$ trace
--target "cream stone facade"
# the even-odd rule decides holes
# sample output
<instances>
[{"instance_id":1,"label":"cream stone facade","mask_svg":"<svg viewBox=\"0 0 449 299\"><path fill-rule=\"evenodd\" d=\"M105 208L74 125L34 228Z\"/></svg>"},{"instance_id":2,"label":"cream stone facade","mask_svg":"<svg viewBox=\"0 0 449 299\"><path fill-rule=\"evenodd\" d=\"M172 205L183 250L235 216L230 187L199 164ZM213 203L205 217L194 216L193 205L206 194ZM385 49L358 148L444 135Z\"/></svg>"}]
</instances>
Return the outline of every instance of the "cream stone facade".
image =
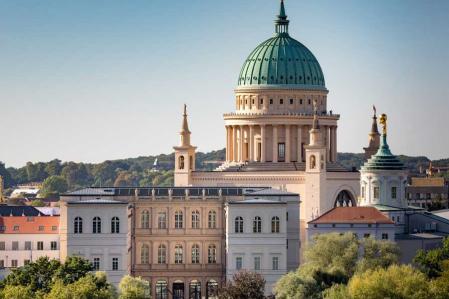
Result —
<instances>
[{"instance_id":1,"label":"cream stone facade","mask_svg":"<svg viewBox=\"0 0 449 299\"><path fill-rule=\"evenodd\" d=\"M101 265L111 257L111 253L122 253L121 260L126 260L126 269L120 272L108 272L108 275L129 273L135 276L140 276L151 283L152 298L166 299L195 298L216 298L217 290L226 281L226 266L234 244L226 244L227 228L225 205L230 202L236 203L247 200L278 203L283 206L279 215L280 233L275 235L277 247L282 243L279 265L284 265L281 270L296 268L299 264L299 196L295 194L264 187L153 187L139 188L129 187L109 188L93 187L72 192L63 196L64 204L61 208L61 257L73 254L84 256L90 260L100 257ZM120 232L126 234L109 234L108 227L100 234L92 234L94 218L98 216L106 223L119 212L111 208L120 209ZM76 233L76 217L82 217L83 229L82 233ZM262 238L256 245L262 248L273 245L268 239ZM272 275L268 275L271 285L274 283ZM81 209L89 203L90 209ZM262 216L271 211L264 209ZM121 221L126 214L127 222ZM122 231L123 225L129 229ZM288 241L289 249L284 248ZM101 266L100 270L109 270Z\"/></svg>"},{"instance_id":2,"label":"cream stone facade","mask_svg":"<svg viewBox=\"0 0 449 299\"><path fill-rule=\"evenodd\" d=\"M300 194L301 202L300 225L304 232L307 222L338 205L356 205L359 194L359 172L342 167L337 161L338 143L337 129L340 116L332 112L323 73L319 64L312 52L288 34L289 22L285 13L283 1L275 23L275 35L261 44L248 56L240 72L234 100L235 112L224 114L226 150L226 161L214 171L197 171L192 168L188 171L179 168L179 161L175 166L175 186L267 186ZM175 157L187 156L185 147L191 151L188 155L193 156L194 149L190 143L182 148L175 146ZM319 132L313 138L313 121L319 122ZM315 163L320 166L315 169L308 167L309 159L316 159ZM183 129L187 120L184 112Z\"/></svg>"}]
</instances>

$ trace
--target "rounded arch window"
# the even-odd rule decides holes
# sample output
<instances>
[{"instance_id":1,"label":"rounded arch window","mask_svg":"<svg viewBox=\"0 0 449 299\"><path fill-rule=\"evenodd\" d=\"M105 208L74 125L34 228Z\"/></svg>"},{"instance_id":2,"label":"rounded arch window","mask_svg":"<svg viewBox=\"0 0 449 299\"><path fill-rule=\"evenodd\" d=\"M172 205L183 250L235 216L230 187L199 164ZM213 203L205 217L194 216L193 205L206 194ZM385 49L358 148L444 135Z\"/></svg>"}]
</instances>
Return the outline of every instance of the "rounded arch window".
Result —
<instances>
[{"instance_id":1,"label":"rounded arch window","mask_svg":"<svg viewBox=\"0 0 449 299\"><path fill-rule=\"evenodd\" d=\"M345 207L356 206L355 200L354 199L350 192L346 190L343 190L339 192L336 199L334 203L334 207Z\"/></svg>"},{"instance_id":2,"label":"rounded arch window","mask_svg":"<svg viewBox=\"0 0 449 299\"><path fill-rule=\"evenodd\" d=\"M310 158L310 167L311 169L315 169L316 167L316 159L315 155L311 155Z\"/></svg>"},{"instance_id":3,"label":"rounded arch window","mask_svg":"<svg viewBox=\"0 0 449 299\"><path fill-rule=\"evenodd\" d=\"M184 156L180 156L179 159L178 164L179 162L179 169L184 169L185 165L185 158Z\"/></svg>"}]
</instances>

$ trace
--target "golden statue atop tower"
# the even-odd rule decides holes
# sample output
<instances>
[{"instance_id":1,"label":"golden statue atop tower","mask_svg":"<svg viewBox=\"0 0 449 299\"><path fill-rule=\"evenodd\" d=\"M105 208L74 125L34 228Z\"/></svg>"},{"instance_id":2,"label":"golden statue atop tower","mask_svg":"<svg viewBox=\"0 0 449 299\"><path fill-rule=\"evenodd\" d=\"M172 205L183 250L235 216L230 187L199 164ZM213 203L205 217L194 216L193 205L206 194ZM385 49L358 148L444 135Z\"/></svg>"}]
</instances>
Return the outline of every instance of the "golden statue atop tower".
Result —
<instances>
[{"instance_id":1,"label":"golden statue atop tower","mask_svg":"<svg viewBox=\"0 0 449 299\"><path fill-rule=\"evenodd\" d=\"M386 114L382 114L379 120L379 121L382 126L382 132L385 136L387 133L387 116Z\"/></svg>"}]
</instances>

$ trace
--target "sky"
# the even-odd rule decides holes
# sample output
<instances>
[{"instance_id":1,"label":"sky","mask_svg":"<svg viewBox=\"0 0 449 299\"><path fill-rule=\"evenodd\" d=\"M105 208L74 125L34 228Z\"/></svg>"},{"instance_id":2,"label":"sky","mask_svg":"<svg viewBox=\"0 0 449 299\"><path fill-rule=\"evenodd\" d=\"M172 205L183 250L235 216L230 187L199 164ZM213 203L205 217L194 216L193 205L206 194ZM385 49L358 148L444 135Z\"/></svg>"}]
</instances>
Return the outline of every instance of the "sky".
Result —
<instances>
[{"instance_id":1,"label":"sky","mask_svg":"<svg viewBox=\"0 0 449 299\"><path fill-rule=\"evenodd\" d=\"M92 162L173 152L172 146L178 144L183 104L187 104L193 143L203 152L225 147L224 113L234 111L234 90L242 64L251 51L274 33L274 20L279 8L279 0L244 1L240 0L213 1L201 0L135 0L131 1L107 0L48 1L42 0L0 0L0 159L8 166L22 166L28 161L47 161L57 158L65 161ZM361 152L363 146L367 146L373 104L389 117L389 144L395 154L423 155L436 159L449 157L449 1L381 0L372 1L350 0L285 0L287 14L290 20L290 34L304 44L314 53L323 69L328 90L328 109L340 114L338 133L338 148L340 152Z\"/></svg>"}]
</instances>

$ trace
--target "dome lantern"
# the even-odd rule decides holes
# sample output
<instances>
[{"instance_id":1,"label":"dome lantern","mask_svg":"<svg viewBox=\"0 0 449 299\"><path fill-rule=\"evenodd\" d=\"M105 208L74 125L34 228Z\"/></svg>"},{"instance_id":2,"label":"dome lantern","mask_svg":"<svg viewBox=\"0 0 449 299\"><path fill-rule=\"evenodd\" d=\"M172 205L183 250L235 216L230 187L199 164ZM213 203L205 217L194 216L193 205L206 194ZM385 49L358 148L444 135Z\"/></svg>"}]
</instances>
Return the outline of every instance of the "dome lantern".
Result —
<instances>
[{"instance_id":1,"label":"dome lantern","mask_svg":"<svg viewBox=\"0 0 449 299\"><path fill-rule=\"evenodd\" d=\"M280 7L280 12L277 19L275 21L276 27L275 25L275 30L277 34L288 34L288 28L289 20L287 20L287 16L285 12L284 2L285 1L281 0Z\"/></svg>"}]
</instances>

